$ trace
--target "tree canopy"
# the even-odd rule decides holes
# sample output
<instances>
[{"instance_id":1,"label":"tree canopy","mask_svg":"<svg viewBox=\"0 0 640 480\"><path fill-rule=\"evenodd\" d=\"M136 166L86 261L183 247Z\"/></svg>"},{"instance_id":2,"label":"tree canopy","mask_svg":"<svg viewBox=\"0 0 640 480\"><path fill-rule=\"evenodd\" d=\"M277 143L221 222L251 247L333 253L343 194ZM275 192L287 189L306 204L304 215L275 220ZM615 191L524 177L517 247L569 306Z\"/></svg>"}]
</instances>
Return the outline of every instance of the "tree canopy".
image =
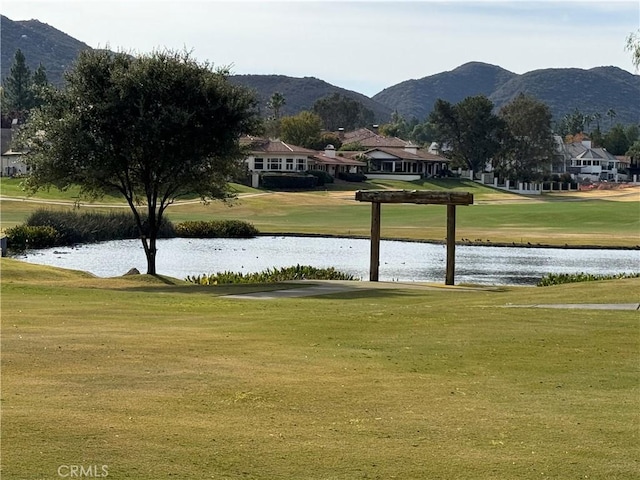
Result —
<instances>
[{"instance_id":1,"label":"tree canopy","mask_svg":"<svg viewBox=\"0 0 640 480\"><path fill-rule=\"evenodd\" d=\"M499 155L494 158L494 168L505 177L527 181L534 180L536 175L541 175L546 167L550 167L556 155L556 147L551 126L552 120L552 113L547 105L522 93L500 110L499 115L504 122L505 130L502 141L502 147Z\"/></svg>"},{"instance_id":2,"label":"tree canopy","mask_svg":"<svg viewBox=\"0 0 640 480\"><path fill-rule=\"evenodd\" d=\"M317 114L307 111L303 111L294 116L283 117L280 123L281 135L281 139L286 142L295 145L307 148L318 148L318 144L321 138L322 126L322 120Z\"/></svg>"},{"instance_id":3,"label":"tree canopy","mask_svg":"<svg viewBox=\"0 0 640 480\"><path fill-rule=\"evenodd\" d=\"M326 130L336 131L340 128L347 130L353 130L365 126L373 124L375 119L375 115L373 111L367 108L360 102L356 100L340 94L336 92L331 95L319 99L312 105L312 111L320 117Z\"/></svg>"},{"instance_id":4,"label":"tree canopy","mask_svg":"<svg viewBox=\"0 0 640 480\"><path fill-rule=\"evenodd\" d=\"M227 181L239 170L244 154L238 140L242 134L256 133L259 124L257 99L247 90L229 83L227 71L198 63L186 52L159 51L135 57L123 53L89 50L81 53L74 68L66 76L66 88L55 93L47 103L35 110L20 133L19 141L29 149L26 160L33 170L26 183L33 190L51 185L62 189L78 184L84 193L95 196L114 191L124 196L136 219L147 259L147 273L156 274L156 240L166 207L182 196L197 194L203 199L228 198Z\"/></svg>"},{"instance_id":5,"label":"tree canopy","mask_svg":"<svg viewBox=\"0 0 640 480\"><path fill-rule=\"evenodd\" d=\"M492 113L493 103L483 95L466 98L455 105L441 99L436 100L428 121L433 125L436 140L441 146L443 153L456 162L475 172L482 171L486 163L490 161L500 148L500 135L502 127L502 120Z\"/></svg>"}]
</instances>

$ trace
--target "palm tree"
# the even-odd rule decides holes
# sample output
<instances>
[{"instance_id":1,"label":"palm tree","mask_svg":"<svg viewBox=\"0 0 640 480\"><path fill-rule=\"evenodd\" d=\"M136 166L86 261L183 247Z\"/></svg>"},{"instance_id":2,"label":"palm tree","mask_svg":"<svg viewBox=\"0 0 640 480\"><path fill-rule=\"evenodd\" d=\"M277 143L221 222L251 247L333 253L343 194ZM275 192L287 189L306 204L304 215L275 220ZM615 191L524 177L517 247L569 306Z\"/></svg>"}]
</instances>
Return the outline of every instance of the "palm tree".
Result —
<instances>
[{"instance_id":1,"label":"palm tree","mask_svg":"<svg viewBox=\"0 0 640 480\"><path fill-rule=\"evenodd\" d=\"M610 128L611 127L613 126L613 121L617 115L617 114L613 108L611 108L606 112L606 116L609 117Z\"/></svg>"},{"instance_id":2,"label":"palm tree","mask_svg":"<svg viewBox=\"0 0 640 480\"><path fill-rule=\"evenodd\" d=\"M273 112L273 118L277 121L280 117L280 111L282 107L287 103L283 94L279 92L274 92L267 103L267 107Z\"/></svg>"}]
</instances>

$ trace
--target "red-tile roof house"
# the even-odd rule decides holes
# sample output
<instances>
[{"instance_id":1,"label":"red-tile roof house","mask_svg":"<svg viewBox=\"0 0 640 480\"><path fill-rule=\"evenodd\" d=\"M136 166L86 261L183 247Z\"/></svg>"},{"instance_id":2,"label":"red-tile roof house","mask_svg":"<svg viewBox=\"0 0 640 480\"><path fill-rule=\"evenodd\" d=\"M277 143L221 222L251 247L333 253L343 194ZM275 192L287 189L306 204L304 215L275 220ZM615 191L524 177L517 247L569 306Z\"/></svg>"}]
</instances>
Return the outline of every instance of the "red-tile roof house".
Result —
<instances>
[{"instance_id":1,"label":"red-tile roof house","mask_svg":"<svg viewBox=\"0 0 640 480\"><path fill-rule=\"evenodd\" d=\"M324 151L313 156L314 169L325 171L334 177L338 177L340 173L362 173L367 166L367 162L359 160L353 157L362 152L336 152L334 145L327 145Z\"/></svg>"}]
</instances>

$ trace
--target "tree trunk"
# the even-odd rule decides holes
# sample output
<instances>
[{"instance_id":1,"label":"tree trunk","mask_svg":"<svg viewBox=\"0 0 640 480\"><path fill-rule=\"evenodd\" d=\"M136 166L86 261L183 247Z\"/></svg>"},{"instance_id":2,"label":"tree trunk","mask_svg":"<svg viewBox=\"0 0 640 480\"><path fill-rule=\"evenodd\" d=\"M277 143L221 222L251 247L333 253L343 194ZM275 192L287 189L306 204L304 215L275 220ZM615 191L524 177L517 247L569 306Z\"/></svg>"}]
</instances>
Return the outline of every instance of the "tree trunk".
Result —
<instances>
[{"instance_id":1,"label":"tree trunk","mask_svg":"<svg viewBox=\"0 0 640 480\"><path fill-rule=\"evenodd\" d=\"M150 232L149 245L148 250L146 250L147 262L147 274L152 275L156 275L156 259L157 249L156 244L157 232Z\"/></svg>"}]
</instances>

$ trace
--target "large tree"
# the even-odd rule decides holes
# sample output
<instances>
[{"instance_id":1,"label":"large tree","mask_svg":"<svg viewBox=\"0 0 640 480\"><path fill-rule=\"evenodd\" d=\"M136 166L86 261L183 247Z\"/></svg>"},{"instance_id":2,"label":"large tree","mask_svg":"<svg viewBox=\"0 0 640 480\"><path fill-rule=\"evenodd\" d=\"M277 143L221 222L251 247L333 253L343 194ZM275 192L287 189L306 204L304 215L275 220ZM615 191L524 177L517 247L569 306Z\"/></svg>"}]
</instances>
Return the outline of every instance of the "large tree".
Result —
<instances>
[{"instance_id":1,"label":"large tree","mask_svg":"<svg viewBox=\"0 0 640 480\"><path fill-rule=\"evenodd\" d=\"M486 165L500 149L500 139L503 127L502 120L492 113L493 104L486 96L480 95L466 98L455 105L441 99L436 100L434 108L429 117L429 122L434 126L436 141L440 144L443 154L474 172L482 171Z\"/></svg>"},{"instance_id":2,"label":"large tree","mask_svg":"<svg viewBox=\"0 0 640 480\"><path fill-rule=\"evenodd\" d=\"M530 181L536 179L545 169L549 170L557 155L555 143L551 126L552 120L552 113L547 105L531 97L521 94L499 110L499 116L504 120L505 128L505 133L503 137L503 144L500 154L494 158L494 166L503 176L524 181Z\"/></svg>"},{"instance_id":3,"label":"large tree","mask_svg":"<svg viewBox=\"0 0 640 480\"><path fill-rule=\"evenodd\" d=\"M312 111L321 118L325 129L336 132L339 128L343 128L348 131L365 126L371 126L375 120L375 115L373 111L367 108L359 101L340 94L337 92L319 99L312 105Z\"/></svg>"},{"instance_id":4,"label":"large tree","mask_svg":"<svg viewBox=\"0 0 640 480\"><path fill-rule=\"evenodd\" d=\"M33 105L33 96L31 71L27 65L25 57L21 50L17 49L14 55L14 60L9 75L3 80L4 98L3 111L7 114L11 115L22 120L26 117L28 111Z\"/></svg>"},{"instance_id":5,"label":"large tree","mask_svg":"<svg viewBox=\"0 0 640 480\"><path fill-rule=\"evenodd\" d=\"M74 68L66 77L66 87L33 113L21 133L21 142L30 149L25 159L33 170L26 183L33 190L51 185L62 189L78 184L84 193L93 196L116 190L125 198L136 220L147 260L147 274L156 274L157 236L167 207L181 196L197 194L204 200L229 197L227 182L241 165L244 152L238 143L241 135L254 132L259 124L256 98L245 89L229 82L227 71L196 62L188 52L159 51L135 57L126 54L101 51L83 51Z\"/></svg>"},{"instance_id":6,"label":"large tree","mask_svg":"<svg viewBox=\"0 0 640 480\"><path fill-rule=\"evenodd\" d=\"M281 139L286 142L295 145L307 148L317 148L321 138L322 126L322 121L320 117L314 113L307 111L303 111L294 116L283 117L280 124L281 130Z\"/></svg>"}]
</instances>

